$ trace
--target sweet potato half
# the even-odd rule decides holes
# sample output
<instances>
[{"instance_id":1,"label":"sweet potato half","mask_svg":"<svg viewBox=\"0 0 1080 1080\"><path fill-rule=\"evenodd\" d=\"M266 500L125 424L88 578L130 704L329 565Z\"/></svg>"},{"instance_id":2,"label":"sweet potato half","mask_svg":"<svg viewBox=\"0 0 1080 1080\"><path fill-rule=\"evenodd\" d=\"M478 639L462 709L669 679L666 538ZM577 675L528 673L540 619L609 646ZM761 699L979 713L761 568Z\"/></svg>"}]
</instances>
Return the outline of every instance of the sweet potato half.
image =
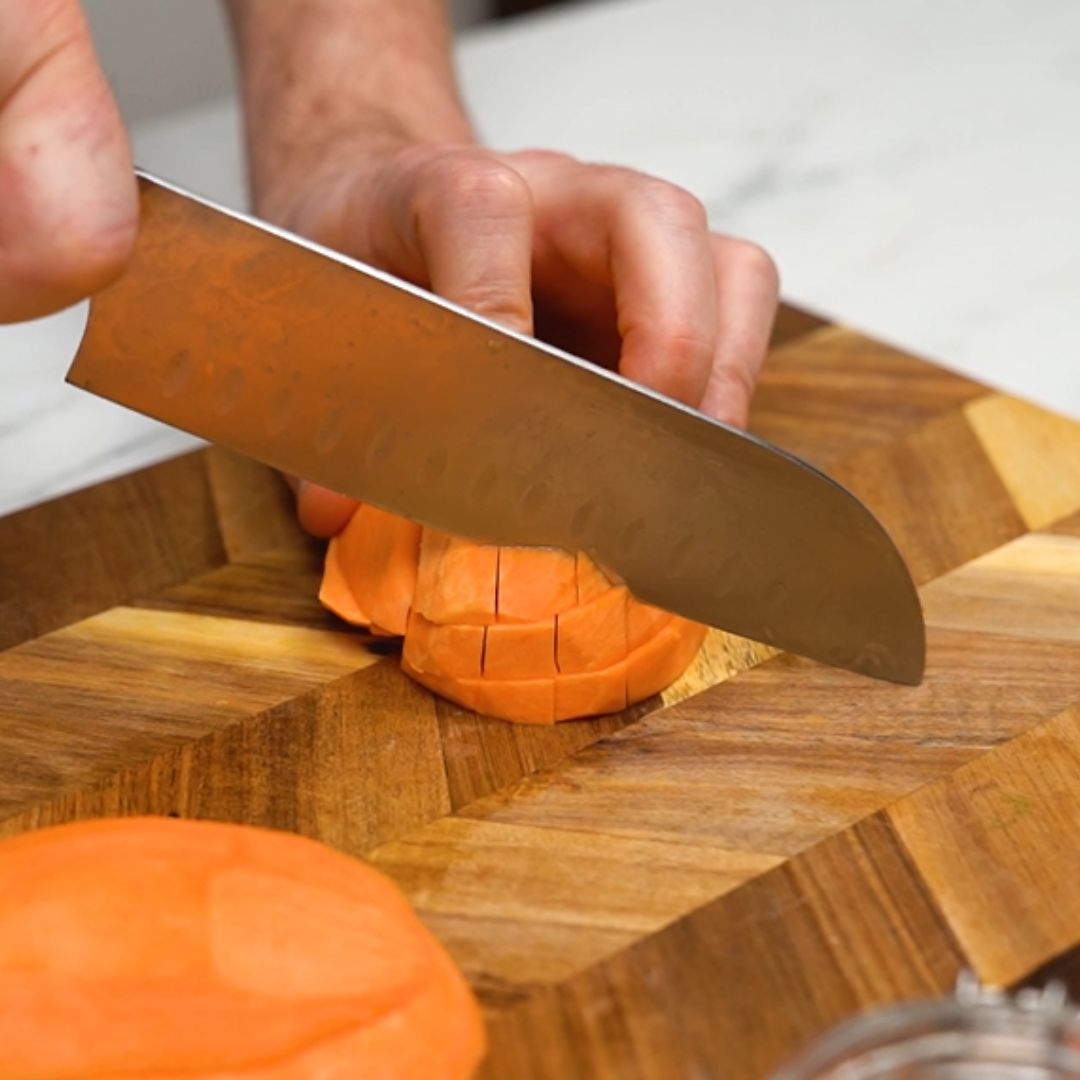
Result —
<instances>
[{"instance_id":1,"label":"sweet potato half","mask_svg":"<svg viewBox=\"0 0 1080 1080\"><path fill-rule=\"evenodd\" d=\"M358 1080L462 1080L471 1075L485 1049L479 1009L459 972L392 882L365 864L293 834L227 824L156 817L82 822L21 834L0 843L0 1078L7 1080L177 1080Z\"/></svg>"}]
</instances>

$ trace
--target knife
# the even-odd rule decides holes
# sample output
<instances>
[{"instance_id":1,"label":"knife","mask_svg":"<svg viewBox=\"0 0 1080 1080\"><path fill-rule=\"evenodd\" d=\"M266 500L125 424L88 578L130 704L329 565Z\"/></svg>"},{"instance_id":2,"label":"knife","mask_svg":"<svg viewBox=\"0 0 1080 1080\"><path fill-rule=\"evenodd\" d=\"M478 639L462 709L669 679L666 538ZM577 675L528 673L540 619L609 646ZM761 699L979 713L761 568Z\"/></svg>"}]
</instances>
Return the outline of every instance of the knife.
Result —
<instances>
[{"instance_id":1,"label":"knife","mask_svg":"<svg viewBox=\"0 0 1080 1080\"><path fill-rule=\"evenodd\" d=\"M430 526L485 542L580 549L622 577L640 600L776 647L871 676L916 685L924 668L924 625L918 597L902 558L881 525L853 495L809 465L755 437L538 341L514 333L378 270L140 173L141 226L133 260L121 278L93 298L85 334L67 379L76 386L273 466Z\"/></svg>"}]
</instances>

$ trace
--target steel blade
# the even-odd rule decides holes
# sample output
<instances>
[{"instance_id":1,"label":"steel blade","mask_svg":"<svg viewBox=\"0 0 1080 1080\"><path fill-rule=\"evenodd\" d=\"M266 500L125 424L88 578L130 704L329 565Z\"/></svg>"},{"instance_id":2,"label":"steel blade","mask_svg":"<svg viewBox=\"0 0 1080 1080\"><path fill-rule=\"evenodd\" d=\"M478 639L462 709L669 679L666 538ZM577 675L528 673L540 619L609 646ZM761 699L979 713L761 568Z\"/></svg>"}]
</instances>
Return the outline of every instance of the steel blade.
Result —
<instances>
[{"instance_id":1,"label":"steel blade","mask_svg":"<svg viewBox=\"0 0 1080 1080\"><path fill-rule=\"evenodd\" d=\"M377 270L214 205L152 178L140 176L141 230L133 263L120 279L93 299L84 339L68 377L77 386L272 465L432 526L479 540L583 550L623 577L638 598L700 621L840 667L909 684L921 679L925 645L921 608L909 573L889 536L861 502L820 472L775 447L532 339L512 333Z\"/></svg>"}]
</instances>

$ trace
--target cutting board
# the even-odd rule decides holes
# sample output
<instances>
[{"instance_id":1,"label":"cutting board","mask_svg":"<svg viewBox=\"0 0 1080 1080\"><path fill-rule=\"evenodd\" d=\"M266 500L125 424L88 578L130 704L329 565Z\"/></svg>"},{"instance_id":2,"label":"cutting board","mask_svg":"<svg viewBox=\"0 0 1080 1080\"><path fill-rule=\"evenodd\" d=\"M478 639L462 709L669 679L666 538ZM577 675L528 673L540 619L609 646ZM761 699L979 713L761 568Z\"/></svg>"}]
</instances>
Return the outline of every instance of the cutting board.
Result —
<instances>
[{"instance_id":1,"label":"cutting board","mask_svg":"<svg viewBox=\"0 0 1080 1080\"><path fill-rule=\"evenodd\" d=\"M753 430L824 468L869 504L895 538L920 586L930 636L927 680L917 689L872 682L714 631L694 668L667 693L623 714L550 728L519 727L476 716L434 698L402 676L386 647L337 623L315 603L322 550L297 531L284 485L268 470L215 449L186 456L0 520L0 835L79 817L147 812L247 822L297 831L374 862L399 883L466 972L489 1013L488 1077L761 1077L818 1032L869 1005L947 991L963 966L994 984L1012 984L1076 946L1080 930L1080 426L806 313L784 309L756 404Z\"/></svg>"}]
</instances>

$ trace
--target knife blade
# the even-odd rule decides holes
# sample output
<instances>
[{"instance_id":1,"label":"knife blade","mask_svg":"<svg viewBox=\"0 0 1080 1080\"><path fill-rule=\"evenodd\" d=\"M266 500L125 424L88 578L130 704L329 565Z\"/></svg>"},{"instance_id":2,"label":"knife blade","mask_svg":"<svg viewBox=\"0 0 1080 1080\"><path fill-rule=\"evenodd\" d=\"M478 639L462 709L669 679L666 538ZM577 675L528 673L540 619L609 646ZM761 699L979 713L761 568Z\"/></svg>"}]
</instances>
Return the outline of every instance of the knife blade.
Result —
<instances>
[{"instance_id":1,"label":"knife blade","mask_svg":"<svg viewBox=\"0 0 1080 1080\"><path fill-rule=\"evenodd\" d=\"M139 173L141 225L134 258L121 278L93 298L85 334L67 378L72 384L275 467L434 527L489 543L581 549L621 576L639 599L706 623L835 666L902 683L918 683L924 667L924 626L917 594L902 557L880 524L855 497L813 467L756 438L545 344L517 334L371 267Z\"/></svg>"}]
</instances>

